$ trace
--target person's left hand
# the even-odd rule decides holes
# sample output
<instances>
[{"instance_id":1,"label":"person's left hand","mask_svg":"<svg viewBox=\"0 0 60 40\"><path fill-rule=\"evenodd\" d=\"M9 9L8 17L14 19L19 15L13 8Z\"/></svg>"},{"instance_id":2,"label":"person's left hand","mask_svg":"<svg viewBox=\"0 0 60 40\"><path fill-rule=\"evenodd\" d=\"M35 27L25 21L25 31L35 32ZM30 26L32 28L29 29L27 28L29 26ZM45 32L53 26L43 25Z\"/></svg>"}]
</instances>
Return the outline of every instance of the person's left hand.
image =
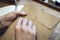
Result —
<instances>
[{"instance_id":1,"label":"person's left hand","mask_svg":"<svg viewBox=\"0 0 60 40\"><path fill-rule=\"evenodd\" d=\"M3 27L7 27L19 16L26 16L27 14L27 13L14 11L15 12L11 12L3 16L2 15L1 22L1 23Z\"/></svg>"}]
</instances>

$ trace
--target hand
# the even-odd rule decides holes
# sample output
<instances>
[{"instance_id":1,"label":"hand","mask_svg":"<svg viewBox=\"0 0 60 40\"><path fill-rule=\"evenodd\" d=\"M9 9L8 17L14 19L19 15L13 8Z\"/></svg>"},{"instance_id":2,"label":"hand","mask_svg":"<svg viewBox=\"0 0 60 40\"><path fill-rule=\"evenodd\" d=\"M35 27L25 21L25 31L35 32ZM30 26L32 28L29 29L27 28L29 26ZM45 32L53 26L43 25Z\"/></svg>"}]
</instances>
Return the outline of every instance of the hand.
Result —
<instances>
[{"instance_id":1,"label":"hand","mask_svg":"<svg viewBox=\"0 0 60 40\"><path fill-rule=\"evenodd\" d=\"M26 16L27 14L27 13L14 11L12 12L11 12L3 16L2 15L1 22L1 23L3 27L7 27L10 26L11 23L19 16Z\"/></svg>"},{"instance_id":2,"label":"hand","mask_svg":"<svg viewBox=\"0 0 60 40\"><path fill-rule=\"evenodd\" d=\"M24 18L19 18L19 19L16 25L15 29L16 37L15 36L16 39L14 40L35 40L36 36L36 29L35 24L34 26L31 20L29 22L29 20L25 18L23 19Z\"/></svg>"}]
</instances>

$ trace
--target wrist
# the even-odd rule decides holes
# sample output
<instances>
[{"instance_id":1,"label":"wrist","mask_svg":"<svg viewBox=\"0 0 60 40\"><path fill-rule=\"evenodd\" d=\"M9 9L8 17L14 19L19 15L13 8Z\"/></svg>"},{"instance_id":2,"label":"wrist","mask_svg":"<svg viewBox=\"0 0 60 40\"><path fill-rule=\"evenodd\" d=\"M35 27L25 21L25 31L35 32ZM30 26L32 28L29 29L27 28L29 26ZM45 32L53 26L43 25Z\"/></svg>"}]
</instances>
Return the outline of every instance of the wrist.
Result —
<instances>
[{"instance_id":1,"label":"wrist","mask_svg":"<svg viewBox=\"0 0 60 40\"><path fill-rule=\"evenodd\" d=\"M1 17L0 15L0 27L2 30L3 27L3 23L2 25L3 19L2 15Z\"/></svg>"},{"instance_id":2,"label":"wrist","mask_svg":"<svg viewBox=\"0 0 60 40\"><path fill-rule=\"evenodd\" d=\"M5 24L1 24L4 22L4 17L2 16L0 16L0 36L2 36L5 32L7 29L7 27L3 26Z\"/></svg>"}]
</instances>

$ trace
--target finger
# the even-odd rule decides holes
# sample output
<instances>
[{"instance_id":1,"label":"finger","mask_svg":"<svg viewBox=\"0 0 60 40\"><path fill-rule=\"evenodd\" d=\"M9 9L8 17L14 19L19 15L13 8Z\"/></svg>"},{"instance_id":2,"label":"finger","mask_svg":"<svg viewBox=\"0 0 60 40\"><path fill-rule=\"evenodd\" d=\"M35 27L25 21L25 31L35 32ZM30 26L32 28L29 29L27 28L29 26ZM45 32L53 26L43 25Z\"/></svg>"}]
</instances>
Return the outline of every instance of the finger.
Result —
<instances>
[{"instance_id":1,"label":"finger","mask_svg":"<svg viewBox=\"0 0 60 40\"><path fill-rule=\"evenodd\" d=\"M23 18L19 18L18 22L17 23L15 31L16 35L15 38L16 36L16 40L19 40L21 35L21 30L20 30L22 26L22 23L21 25Z\"/></svg>"},{"instance_id":2,"label":"finger","mask_svg":"<svg viewBox=\"0 0 60 40\"><path fill-rule=\"evenodd\" d=\"M23 18L19 18L18 22L17 23L15 31L16 35L15 38L16 36L16 40L19 40L21 35L21 29L22 25L21 27L22 23L21 25Z\"/></svg>"},{"instance_id":3,"label":"finger","mask_svg":"<svg viewBox=\"0 0 60 40\"><path fill-rule=\"evenodd\" d=\"M32 30L31 32L36 35L36 27L37 26L33 25Z\"/></svg>"},{"instance_id":4,"label":"finger","mask_svg":"<svg viewBox=\"0 0 60 40\"><path fill-rule=\"evenodd\" d=\"M25 18L22 23L22 28L23 30L27 30L27 22L29 21Z\"/></svg>"},{"instance_id":5,"label":"finger","mask_svg":"<svg viewBox=\"0 0 60 40\"><path fill-rule=\"evenodd\" d=\"M18 17L19 16L22 15L23 16L27 15L27 12L24 12L14 11Z\"/></svg>"},{"instance_id":6,"label":"finger","mask_svg":"<svg viewBox=\"0 0 60 40\"><path fill-rule=\"evenodd\" d=\"M19 18L18 23L17 21L16 29L20 29L22 24L21 25L23 18Z\"/></svg>"},{"instance_id":7,"label":"finger","mask_svg":"<svg viewBox=\"0 0 60 40\"><path fill-rule=\"evenodd\" d=\"M32 22L31 19L28 23L28 31L32 32L31 31L32 25Z\"/></svg>"}]
</instances>

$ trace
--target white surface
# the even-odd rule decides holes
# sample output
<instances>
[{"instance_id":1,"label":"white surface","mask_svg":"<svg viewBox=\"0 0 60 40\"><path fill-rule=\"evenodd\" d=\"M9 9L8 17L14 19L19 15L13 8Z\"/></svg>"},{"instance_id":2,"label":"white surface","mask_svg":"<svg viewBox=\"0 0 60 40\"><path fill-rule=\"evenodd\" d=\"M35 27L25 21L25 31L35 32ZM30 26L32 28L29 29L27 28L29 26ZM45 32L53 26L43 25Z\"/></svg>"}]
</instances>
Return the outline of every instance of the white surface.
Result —
<instances>
[{"instance_id":1,"label":"white surface","mask_svg":"<svg viewBox=\"0 0 60 40\"><path fill-rule=\"evenodd\" d=\"M54 33L60 33L60 21L59 23L54 31L56 32Z\"/></svg>"},{"instance_id":2,"label":"white surface","mask_svg":"<svg viewBox=\"0 0 60 40\"><path fill-rule=\"evenodd\" d=\"M17 7L17 11L21 11L21 10L24 6L25 5L20 5Z\"/></svg>"},{"instance_id":3,"label":"white surface","mask_svg":"<svg viewBox=\"0 0 60 40\"><path fill-rule=\"evenodd\" d=\"M57 0L52 0L54 2Z\"/></svg>"},{"instance_id":4,"label":"white surface","mask_svg":"<svg viewBox=\"0 0 60 40\"><path fill-rule=\"evenodd\" d=\"M48 3L48 0L43 1L46 3Z\"/></svg>"},{"instance_id":5,"label":"white surface","mask_svg":"<svg viewBox=\"0 0 60 40\"><path fill-rule=\"evenodd\" d=\"M56 1L60 3L60 0L52 0L54 3Z\"/></svg>"},{"instance_id":6,"label":"white surface","mask_svg":"<svg viewBox=\"0 0 60 40\"><path fill-rule=\"evenodd\" d=\"M15 11L15 6L13 5L9 5L11 6L8 6L0 8L0 16L2 16L10 12ZM20 5L17 7L17 11L20 11L24 6L25 5Z\"/></svg>"},{"instance_id":7,"label":"white surface","mask_svg":"<svg viewBox=\"0 0 60 40\"><path fill-rule=\"evenodd\" d=\"M60 0L56 0L56 1L60 3Z\"/></svg>"}]
</instances>

